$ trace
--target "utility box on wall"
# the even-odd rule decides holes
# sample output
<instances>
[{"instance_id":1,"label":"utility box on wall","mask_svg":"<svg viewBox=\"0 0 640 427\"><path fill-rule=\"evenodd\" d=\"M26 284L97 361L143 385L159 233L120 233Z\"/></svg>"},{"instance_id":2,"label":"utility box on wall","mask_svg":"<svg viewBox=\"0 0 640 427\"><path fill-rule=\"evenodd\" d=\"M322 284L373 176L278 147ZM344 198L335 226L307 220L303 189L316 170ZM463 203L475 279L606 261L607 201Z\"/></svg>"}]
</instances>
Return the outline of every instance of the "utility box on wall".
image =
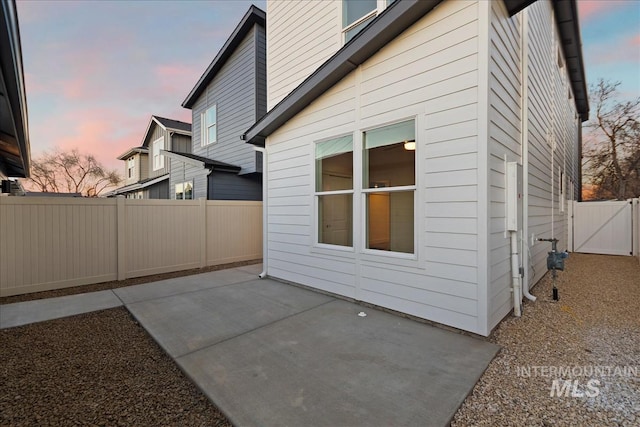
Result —
<instances>
[{"instance_id":1,"label":"utility box on wall","mask_svg":"<svg viewBox=\"0 0 640 427\"><path fill-rule=\"evenodd\" d=\"M522 166L516 162L507 162L506 167L506 196L505 200L506 206L506 231L518 231L521 226L522 199L523 185L523 173Z\"/></svg>"}]
</instances>

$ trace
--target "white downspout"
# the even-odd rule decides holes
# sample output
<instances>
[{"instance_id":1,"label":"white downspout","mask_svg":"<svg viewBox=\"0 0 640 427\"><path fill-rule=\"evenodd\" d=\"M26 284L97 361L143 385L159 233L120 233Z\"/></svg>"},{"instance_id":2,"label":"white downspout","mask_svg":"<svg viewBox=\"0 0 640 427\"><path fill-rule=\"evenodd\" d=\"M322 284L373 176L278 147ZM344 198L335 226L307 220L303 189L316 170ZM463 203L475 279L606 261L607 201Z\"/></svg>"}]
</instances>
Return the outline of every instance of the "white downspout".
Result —
<instances>
[{"instance_id":1,"label":"white downspout","mask_svg":"<svg viewBox=\"0 0 640 427\"><path fill-rule=\"evenodd\" d=\"M522 288L521 279L519 271L518 254L518 246L517 231L510 231L511 261L512 283L514 310L514 314L517 318L521 316L522 297L521 292Z\"/></svg>"},{"instance_id":2,"label":"white downspout","mask_svg":"<svg viewBox=\"0 0 640 427\"><path fill-rule=\"evenodd\" d=\"M521 90L522 97L521 106L521 138L523 173L523 210L528 217L528 204L529 200L528 193L528 128L528 67L529 63L528 58L528 9L524 9L520 14L521 40ZM529 262L525 260L525 254L522 253L523 263L526 267L525 276L528 280L524 284L519 274L521 286L519 288L527 299L533 302L536 302L536 297L530 293L529 286ZM529 249L529 237L528 218L523 218L523 222L526 222L527 226L523 228L525 232L523 238L524 243ZM516 241L516 252L517 250L517 239Z\"/></svg>"},{"instance_id":3,"label":"white downspout","mask_svg":"<svg viewBox=\"0 0 640 427\"><path fill-rule=\"evenodd\" d=\"M262 226L263 230L263 271L257 276L261 279L267 278L268 264L268 226L267 228L268 221L268 217L267 176L267 152L266 147L260 147L254 146L255 151L262 153L262 186L263 218L263 222Z\"/></svg>"}]
</instances>

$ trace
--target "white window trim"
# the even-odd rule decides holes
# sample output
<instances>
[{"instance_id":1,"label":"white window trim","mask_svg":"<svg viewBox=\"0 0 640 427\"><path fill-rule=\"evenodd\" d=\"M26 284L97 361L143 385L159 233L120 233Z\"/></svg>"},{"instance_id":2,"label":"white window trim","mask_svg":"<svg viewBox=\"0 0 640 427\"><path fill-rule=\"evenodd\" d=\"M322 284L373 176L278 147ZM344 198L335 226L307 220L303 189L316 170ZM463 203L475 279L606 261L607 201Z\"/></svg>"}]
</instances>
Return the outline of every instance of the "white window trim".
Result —
<instances>
[{"instance_id":1,"label":"white window trim","mask_svg":"<svg viewBox=\"0 0 640 427\"><path fill-rule=\"evenodd\" d=\"M352 189L348 190L322 191L316 191L317 185L316 181L317 177L316 162L316 146L324 142L347 136L352 136L352 155L355 159L355 141L353 132L348 132L317 140L312 145L313 173L312 177L313 181L312 188L314 189L313 196L313 206L314 212L313 216L315 221L313 228L313 240L312 245L314 249L348 252L354 253L355 249L355 229L354 224L355 212L354 205L355 199L353 196L355 193L355 169L351 169L354 175L352 185ZM319 206L319 196L328 195L338 195L342 194L352 194L352 246L335 245L319 242L320 235L319 228L319 216L318 212ZM354 163L351 168L355 168Z\"/></svg>"},{"instance_id":2,"label":"white window trim","mask_svg":"<svg viewBox=\"0 0 640 427\"><path fill-rule=\"evenodd\" d=\"M134 178L135 170L135 159L133 156L127 159L127 178L129 179Z\"/></svg>"},{"instance_id":3,"label":"white window trim","mask_svg":"<svg viewBox=\"0 0 640 427\"><path fill-rule=\"evenodd\" d=\"M419 142L425 137L421 131L421 118L419 113L392 120L364 126L354 132L345 132L317 140L311 145L311 158L315 159L315 148L318 143L348 135L353 135L353 190L339 190L327 192L312 191L312 231L311 252L326 255L333 255L337 252L350 258L359 258L368 262L385 262L381 259L392 259L402 263L406 267L425 267L418 263L422 250L420 246L420 236L424 231L421 222L424 218L423 203L419 203L418 197L421 180L419 157L421 152ZM379 188L364 188L363 175L363 162L364 150L362 136L364 132L410 120L414 120L416 143L414 160L415 180L415 185ZM371 193L382 192L392 192L413 191L414 211L414 253L408 253L370 249L366 248L367 244L366 239L366 194ZM353 231L352 246L333 245L319 242L318 217L318 196L325 194L353 194ZM316 189L316 168L314 160L313 171L311 175L311 188ZM359 227L354 223L357 217L361 218Z\"/></svg>"},{"instance_id":4,"label":"white window trim","mask_svg":"<svg viewBox=\"0 0 640 427\"><path fill-rule=\"evenodd\" d=\"M201 122L200 121L201 133L201 146L206 146L211 145L217 143L218 139L218 128L217 124L218 112L218 108L217 103L213 103L215 104L208 105L205 109L201 114L200 118ZM216 130L216 137L215 141L211 142L208 141L208 130L210 126L207 122L206 117L207 111L212 108L216 108L216 124L215 122Z\"/></svg>"},{"instance_id":5,"label":"white window trim","mask_svg":"<svg viewBox=\"0 0 640 427\"><path fill-rule=\"evenodd\" d=\"M375 9L363 16L347 26L343 26L344 18L344 7L342 4L345 0L342 0L340 10L339 17L339 25L342 30L341 35L342 44L344 45L346 42L346 33L360 24L373 16L375 17L383 11L388 7L387 0L377 0L377 4Z\"/></svg>"},{"instance_id":6,"label":"white window trim","mask_svg":"<svg viewBox=\"0 0 640 427\"><path fill-rule=\"evenodd\" d=\"M160 152L165 149L164 144L164 136L157 139L152 142L152 159L153 171L161 170L164 166L164 156ZM158 160L156 163L156 156L155 152L156 148L156 144L163 144L158 150Z\"/></svg>"},{"instance_id":7,"label":"white window trim","mask_svg":"<svg viewBox=\"0 0 640 427\"><path fill-rule=\"evenodd\" d=\"M187 181L177 182L174 185L174 191L173 195L175 200L194 200L194 181L192 180L185 180ZM192 192L192 197L193 198L189 199L184 198L186 184L191 184ZM180 199L177 198L177 193L176 188L178 185L182 185L182 193L183 197Z\"/></svg>"}]
</instances>

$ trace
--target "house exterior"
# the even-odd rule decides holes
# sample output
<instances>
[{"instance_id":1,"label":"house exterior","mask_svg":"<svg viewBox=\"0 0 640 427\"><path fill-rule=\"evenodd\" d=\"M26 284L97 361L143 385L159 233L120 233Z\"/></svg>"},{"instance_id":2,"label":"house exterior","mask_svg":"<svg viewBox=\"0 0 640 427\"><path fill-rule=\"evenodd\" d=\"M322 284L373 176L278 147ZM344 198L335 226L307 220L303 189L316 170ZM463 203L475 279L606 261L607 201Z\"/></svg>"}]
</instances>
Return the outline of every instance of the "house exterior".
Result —
<instances>
[{"instance_id":1,"label":"house exterior","mask_svg":"<svg viewBox=\"0 0 640 427\"><path fill-rule=\"evenodd\" d=\"M178 195L180 188L191 186L195 198L206 198L212 200L262 200L262 161L259 153L250 145L243 143L240 137L245 130L266 113L266 65L265 12L252 5L248 10L181 106L192 110L193 135L190 153L165 153L171 160L170 188Z\"/></svg>"},{"instance_id":2,"label":"house exterior","mask_svg":"<svg viewBox=\"0 0 640 427\"><path fill-rule=\"evenodd\" d=\"M124 186L111 193L112 196L123 195L128 198L147 199L169 199L175 197L170 184L171 159L166 153L191 153L191 124L182 122L153 115L150 120L140 146L131 148L117 158L125 162ZM183 198L193 198L193 193L187 188L183 193Z\"/></svg>"},{"instance_id":3,"label":"house exterior","mask_svg":"<svg viewBox=\"0 0 640 427\"><path fill-rule=\"evenodd\" d=\"M268 0L268 113L243 134L245 140L265 150L265 274L486 336L512 309L518 315L523 295L546 273L546 254L550 246L536 239L558 237L561 250L568 246L568 201L579 195L580 125L589 116L576 1L441 1L433 0L294 2Z\"/></svg>"},{"instance_id":4,"label":"house exterior","mask_svg":"<svg viewBox=\"0 0 640 427\"><path fill-rule=\"evenodd\" d=\"M16 4L14 0L0 1L0 181L2 181L2 193L11 193L17 187L16 182L6 179L10 177L21 178L30 177L30 147L28 127L27 105L23 70L21 45Z\"/></svg>"}]
</instances>

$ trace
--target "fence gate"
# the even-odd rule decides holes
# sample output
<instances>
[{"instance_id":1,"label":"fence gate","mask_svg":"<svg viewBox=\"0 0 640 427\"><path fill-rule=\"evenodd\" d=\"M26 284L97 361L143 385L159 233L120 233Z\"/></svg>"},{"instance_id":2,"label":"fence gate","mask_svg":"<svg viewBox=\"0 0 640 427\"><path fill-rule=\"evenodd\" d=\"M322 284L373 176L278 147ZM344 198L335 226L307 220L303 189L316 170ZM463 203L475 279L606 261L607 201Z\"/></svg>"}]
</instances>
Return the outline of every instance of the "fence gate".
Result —
<instances>
[{"instance_id":1,"label":"fence gate","mask_svg":"<svg viewBox=\"0 0 640 427\"><path fill-rule=\"evenodd\" d=\"M634 228L633 208L638 206L636 198L635 200L619 201L587 202L574 202L573 209L573 252L619 255L625 255L629 256L634 254Z\"/></svg>"}]
</instances>

